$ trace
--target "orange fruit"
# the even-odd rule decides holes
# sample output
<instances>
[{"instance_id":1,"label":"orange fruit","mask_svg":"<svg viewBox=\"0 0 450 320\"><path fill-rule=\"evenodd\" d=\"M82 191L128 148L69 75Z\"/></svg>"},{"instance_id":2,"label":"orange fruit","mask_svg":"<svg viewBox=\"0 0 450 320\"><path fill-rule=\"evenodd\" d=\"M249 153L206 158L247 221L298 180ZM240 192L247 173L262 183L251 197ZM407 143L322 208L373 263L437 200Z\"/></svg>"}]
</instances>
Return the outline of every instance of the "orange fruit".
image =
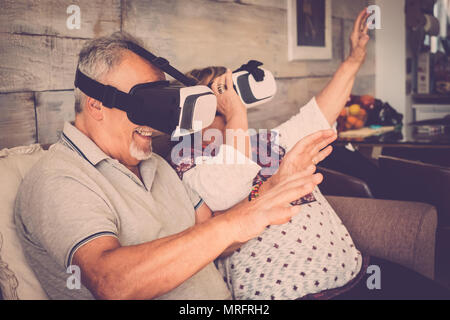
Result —
<instances>
[{"instance_id":1,"label":"orange fruit","mask_svg":"<svg viewBox=\"0 0 450 320\"><path fill-rule=\"evenodd\" d=\"M355 128L358 129L363 127L364 126L364 122L362 120L358 119L357 120L354 125Z\"/></svg>"},{"instance_id":2,"label":"orange fruit","mask_svg":"<svg viewBox=\"0 0 450 320\"><path fill-rule=\"evenodd\" d=\"M350 125L354 125L358 120L359 119L354 116L351 116L351 115L347 117L347 123L352 124Z\"/></svg>"}]
</instances>

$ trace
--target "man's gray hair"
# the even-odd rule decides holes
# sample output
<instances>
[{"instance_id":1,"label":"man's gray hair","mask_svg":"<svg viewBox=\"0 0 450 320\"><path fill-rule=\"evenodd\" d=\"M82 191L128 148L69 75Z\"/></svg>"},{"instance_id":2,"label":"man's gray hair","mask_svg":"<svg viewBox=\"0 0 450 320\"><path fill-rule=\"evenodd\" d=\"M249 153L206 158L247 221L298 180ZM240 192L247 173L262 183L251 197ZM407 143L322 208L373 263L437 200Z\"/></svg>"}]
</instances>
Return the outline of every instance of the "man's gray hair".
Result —
<instances>
[{"instance_id":1,"label":"man's gray hair","mask_svg":"<svg viewBox=\"0 0 450 320\"><path fill-rule=\"evenodd\" d=\"M132 42L142 46L141 42L125 32L116 32L108 36L98 38L91 40L84 45L79 54L78 67L81 72L93 79L102 83L102 78L106 75L116 66L120 63L124 49L128 49L128 43ZM77 88L74 89L75 101L75 114L81 113L87 96Z\"/></svg>"}]
</instances>

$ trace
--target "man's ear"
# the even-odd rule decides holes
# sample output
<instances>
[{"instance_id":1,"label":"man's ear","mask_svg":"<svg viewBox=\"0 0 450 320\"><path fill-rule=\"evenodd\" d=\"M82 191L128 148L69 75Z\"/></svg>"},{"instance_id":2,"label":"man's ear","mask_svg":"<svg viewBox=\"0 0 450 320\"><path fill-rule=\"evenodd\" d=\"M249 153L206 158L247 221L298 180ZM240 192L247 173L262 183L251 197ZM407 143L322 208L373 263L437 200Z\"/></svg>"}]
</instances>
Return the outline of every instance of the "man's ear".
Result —
<instances>
[{"instance_id":1,"label":"man's ear","mask_svg":"<svg viewBox=\"0 0 450 320\"><path fill-rule=\"evenodd\" d=\"M103 118L103 112L102 108L103 106L101 102L97 100L90 97L87 97L86 101L86 105L85 107L88 114L96 120L102 120Z\"/></svg>"}]
</instances>

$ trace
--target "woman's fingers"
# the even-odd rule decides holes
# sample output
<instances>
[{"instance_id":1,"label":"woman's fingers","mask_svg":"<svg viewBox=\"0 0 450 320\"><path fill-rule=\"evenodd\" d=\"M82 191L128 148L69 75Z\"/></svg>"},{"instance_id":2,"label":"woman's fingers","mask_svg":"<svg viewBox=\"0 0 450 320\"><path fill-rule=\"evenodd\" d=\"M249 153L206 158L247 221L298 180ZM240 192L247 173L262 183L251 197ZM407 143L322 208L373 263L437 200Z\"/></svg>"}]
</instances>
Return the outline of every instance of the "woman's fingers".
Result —
<instances>
[{"instance_id":1,"label":"woman's fingers","mask_svg":"<svg viewBox=\"0 0 450 320\"><path fill-rule=\"evenodd\" d=\"M311 151L311 155L314 156L327 146L333 142L337 139L337 135L334 133L333 135L329 137L325 137L315 145L313 147Z\"/></svg>"},{"instance_id":2,"label":"woman's fingers","mask_svg":"<svg viewBox=\"0 0 450 320\"><path fill-rule=\"evenodd\" d=\"M353 33L356 33L360 31L361 29L361 24L365 15L367 15L367 8L364 8L359 14L354 24Z\"/></svg>"},{"instance_id":3,"label":"woman's fingers","mask_svg":"<svg viewBox=\"0 0 450 320\"><path fill-rule=\"evenodd\" d=\"M214 94L217 95L217 82L214 80L211 84L211 86L210 87Z\"/></svg>"},{"instance_id":4,"label":"woman's fingers","mask_svg":"<svg viewBox=\"0 0 450 320\"><path fill-rule=\"evenodd\" d=\"M312 158L313 161L316 165L322 161L330 155L333 149L333 147L331 146L329 146L327 147L319 152L319 153Z\"/></svg>"},{"instance_id":5,"label":"woman's fingers","mask_svg":"<svg viewBox=\"0 0 450 320\"><path fill-rule=\"evenodd\" d=\"M369 28L368 21L368 17L371 15L369 15L364 19L364 23L362 31L363 35L367 35L368 33Z\"/></svg>"},{"instance_id":6,"label":"woman's fingers","mask_svg":"<svg viewBox=\"0 0 450 320\"><path fill-rule=\"evenodd\" d=\"M313 160L320 151L321 150L334 141L337 137L336 133L332 129L317 132L304 138L298 142L296 146L291 150L293 158L300 163L306 164Z\"/></svg>"},{"instance_id":7,"label":"woman's fingers","mask_svg":"<svg viewBox=\"0 0 450 320\"><path fill-rule=\"evenodd\" d=\"M324 130L318 131L307 136L303 138L298 142L296 144L291 150L289 153L297 155L303 153L303 152L307 152L314 146L322 139L330 137L334 134L334 130L330 129L326 130Z\"/></svg>"},{"instance_id":8,"label":"woman's fingers","mask_svg":"<svg viewBox=\"0 0 450 320\"><path fill-rule=\"evenodd\" d=\"M372 12L369 12L366 8L366 13L363 17L361 22L360 31L363 35L368 33L369 26L368 22L368 18L372 15Z\"/></svg>"},{"instance_id":9,"label":"woman's fingers","mask_svg":"<svg viewBox=\"0 0 450 320\"><path fill-rule=\"evenodd\" d=\"M216 96L218 97L221 93L219 91L219 86L221 82L220 81L220 77L216 77L218 78L214 79L213 83L211 84L211 88Z\"/></svg>"},{"instance_id":10,"label":"woman's fingers","mask_svg":"<svg viewBox=\"0 0 450 320\"><path fill-rule=\"evenodd\" d=\"M229 69L227 69L227 70L224 76L225 76L225 82L226 88L227 90L231 90L233 87L232 75L232 71Z\"/></svg>"}]
</instances>

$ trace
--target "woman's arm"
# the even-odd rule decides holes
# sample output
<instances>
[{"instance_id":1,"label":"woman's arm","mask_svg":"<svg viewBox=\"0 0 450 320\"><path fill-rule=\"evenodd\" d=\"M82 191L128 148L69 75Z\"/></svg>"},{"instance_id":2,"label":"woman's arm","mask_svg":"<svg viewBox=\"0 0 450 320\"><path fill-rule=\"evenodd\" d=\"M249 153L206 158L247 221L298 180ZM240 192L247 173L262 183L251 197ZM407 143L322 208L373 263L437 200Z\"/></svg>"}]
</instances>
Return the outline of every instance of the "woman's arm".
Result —
<instances>
[{"instance_id":1,"label":"woman's arm","mask_svg":"<svg viewBox=\"0 0 450 320\"><path fill-rule=\"evenodd\" d=\"M218 111L224 116L226 121L224 142L229 145L233 146L237 150L244 154L249 158L251 158L251 149L250 140L248 132L248 125L247 110L234 89L233 90L232 73L228 68L226 73L214 79L211 88L216 95L218 104L217 107Z\"/></svg>"}]
</instances>

